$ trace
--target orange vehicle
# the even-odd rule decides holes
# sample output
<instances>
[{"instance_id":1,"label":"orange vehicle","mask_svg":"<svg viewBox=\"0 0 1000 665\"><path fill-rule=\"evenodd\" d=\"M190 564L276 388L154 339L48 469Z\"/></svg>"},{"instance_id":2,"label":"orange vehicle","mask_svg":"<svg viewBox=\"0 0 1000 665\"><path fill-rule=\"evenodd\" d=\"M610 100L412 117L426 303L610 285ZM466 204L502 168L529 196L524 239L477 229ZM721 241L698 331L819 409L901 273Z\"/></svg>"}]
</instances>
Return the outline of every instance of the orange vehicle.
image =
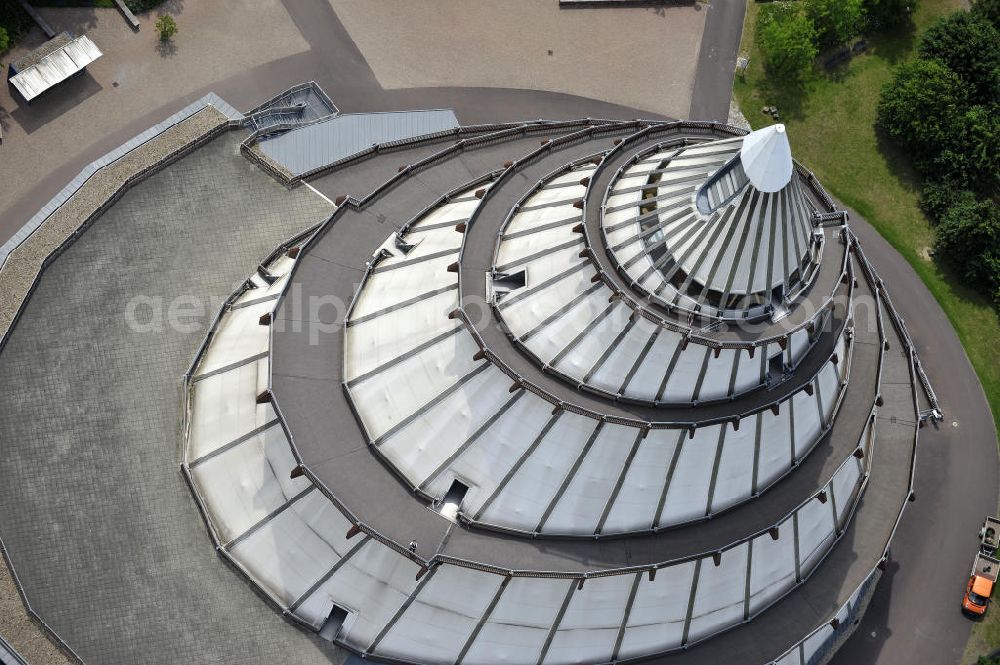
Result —
<instances>
[{"instance_id":1,"label":"orange vehicle","mask_svg":"<svg viewBox=\"0 0 1000 665\"><path fill-rule=\"evenodd\" d=\"M997 578L997 573L1000 568L1000 561L984 554L977 554L962 603L962 609L971 614L980 616L986 613Z\"/></svg>"}]
</instances>

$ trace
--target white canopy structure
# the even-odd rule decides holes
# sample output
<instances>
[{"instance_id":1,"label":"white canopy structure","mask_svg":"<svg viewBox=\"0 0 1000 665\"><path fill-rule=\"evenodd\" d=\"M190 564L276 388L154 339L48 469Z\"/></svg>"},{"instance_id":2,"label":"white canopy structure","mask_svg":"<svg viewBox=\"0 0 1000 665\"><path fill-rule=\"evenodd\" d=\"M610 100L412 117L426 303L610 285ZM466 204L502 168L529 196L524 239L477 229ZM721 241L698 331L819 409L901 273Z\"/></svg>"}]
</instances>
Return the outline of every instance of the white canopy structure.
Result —
<instances>
[{"instance_id":1,"label":"white canopy structure","mask_svg":"<svg viewBox=\"0 0 1000 665\"><path fill-rule=\"evenodd\" d=\"M704 317L730 319L759 319L774 314L810 284L820 259L822 236L814 232L812 211L797 178L791 178L792 163L783 129L768 128L742 137L650 152L625 167L608 191L601 224L611 257L635 287L668 308L678 308ZM756 181L764 184L766 189L757 188Z\"/></svg>"},{"instance_id":2,"label":"white canopy structure","mask_svg":"<svg viewBox=\"0 0 1000 665\"><path fill-rule=\"evenodd\" d=\"M784 124L777 124L752 132L744 138L740 153L740 160L743 169L753 186L762 192L769 193L778 192L788 184L792 177L793 165L789 142Z\"/></svg>"},{"instance_id":3,"label":"white canopy structure","mask_svg":"<svg viewBox=\"0 0 1000 665\"><path fill-rule=\"evenodd\" d=\"M85 67L101 57L102 53L93 42L85 35L74 37L64 32L51 40L35 51L11 63L9 80L28 103L50 88L83 71Z\"/></svg>"},{"instance_id":4,"label":"white canopy structure","mask_svg":"<svg viewBox=\"0 0 1000 665\"><path fill-rule=\"evenodd\" d=\"M895 487L866 506L861 500L878 462L884 478L909 468L904 444L875 452L879 409L905 414L914 407L902 354L891 371L894 390L882 383L882 365L898 339L881 321L882 302L868 279L856 273L843 216L824 228L816 208L824 202L781 156L788 144L781 128L750 135L698 125L583 122L568 128L545 124L491 128L414 143L413 164L386 149L393 176L364 199L343 198L324 227L278 248L228 301L189 374L184 467L220 551L293 620L371 659L424 665L605 664L658 657L665 663L775 662L803 665L825 644L787 633L791 621L829 622L821 603L839 608L858 595L826 577L802 594L863 509L887 513L849 544L835 570L876 567L908 491ZM351 302L334 315L311 304L312 297ZM775 613L762 641L753 628L782 603L792 617ZM724 330L719 323L748 319L755 325ZM381 165L378 156L354 173Z\"/></svg>"}]
</instances>

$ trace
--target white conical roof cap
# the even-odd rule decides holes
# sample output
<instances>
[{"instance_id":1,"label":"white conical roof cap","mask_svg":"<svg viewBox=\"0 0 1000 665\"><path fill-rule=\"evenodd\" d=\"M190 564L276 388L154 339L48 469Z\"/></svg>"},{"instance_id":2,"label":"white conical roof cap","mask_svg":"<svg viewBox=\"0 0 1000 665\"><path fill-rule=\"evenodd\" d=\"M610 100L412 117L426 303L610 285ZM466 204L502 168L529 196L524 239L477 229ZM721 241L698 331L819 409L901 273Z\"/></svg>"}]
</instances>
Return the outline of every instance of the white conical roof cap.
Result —
<instances>
[{"instance_id":1,"label":"white conical roof cap","mask_svg":"<svg viewBox=\"0 0 1000 665\"><path fill-rule=\"evenodd\" d=\"M762 192L771 193L779 191L787 185L791 178L793 170L793 165L789 141L783 124L776 124L750 133L744 139L740 154L743 168L752 185Z\"/></svg>"}]
</instances>

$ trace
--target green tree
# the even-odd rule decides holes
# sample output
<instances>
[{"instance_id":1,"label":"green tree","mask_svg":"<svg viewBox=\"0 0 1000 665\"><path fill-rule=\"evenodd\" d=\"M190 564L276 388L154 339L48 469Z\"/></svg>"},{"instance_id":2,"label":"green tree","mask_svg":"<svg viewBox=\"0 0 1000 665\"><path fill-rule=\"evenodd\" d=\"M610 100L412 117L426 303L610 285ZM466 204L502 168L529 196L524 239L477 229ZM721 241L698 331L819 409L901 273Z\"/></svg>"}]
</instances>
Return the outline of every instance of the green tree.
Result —
<instances>
[{"instance_id":1,"label":"green tree","mask_svg":"<svg viewBox=\"0 0 1000 665\"><path fill-rule=\"evenodd\" d=\"M1000 288L1000 208L990 199L971 202L963 201L949 208L942 218L938 228L937 245L937 255L955 267L972 287L996 297Z\"/></svg>"},{"instance_id":2,"label":"green tree","mask_svg":"<svg viewBox=\"0 0 1000 665\"><path fill-rule=\"evenodd\" d=\"M912 12L915 7L916 0L862 0L862 6L863 22L868 29L890 29L909 21Z\"/></svg>"},{"instance_id":3,"label":"green tree","mask_svg":"<svg viewBox=\"0 0 1000 665\"><path fill-rule=\"evenodd\" d=\"M796 8L777 4L764 6L759 16L757 37L765 58L765 65L769 73L779 78L789 80L798 80L810 71L818 50L814 44L815 30L811 20Z\"/></svg>"},{"instance_id":4,"label":"green tree","mask_svg":"<svg viewBox=\"0 0 1000 665\"><path fill-rule=\"evenodd\" d=\"M943 18L930 27L922 38L918 52L922 58L939 60L956 73L972 88L972 97L974 101L990 103L1000 100L1000 32L987 20L977 13L960 11Z\"/></svg>"},{"instance_id":5,"label":"green tree","mask_svg":"<svg viewBox=\"0 0 1000 665\"><path fill-rule=\"evenodd\" d=\"M921 208L934 224L938 223L952 206L960 204L970 205L976 202L977 198L973 192L965 188L962 183L944 175L944 177L926 182L923 187L920 203Z\"/></svg>"},{"instance_id":6,"label":"green tree","mask_svg":"<svg viewBox=\"0 0 1000 665\"><path fill-rule=\"evenodd\" d=\"M937 60L918 59L906 63L899 68L893 80L883 88L877 112L877 125L908 150L917 168L928 174L943 146L951 146L960 134L961 120L968 108L967 88L957 74Z\"/></svg>"},{"instance_id":7,"label":"green tree","mask_svg":"<svg viewBox=\"0 0 1000 665\"><path fill-rule=\"evenodd\" d=\"M1000 114L1000 102L989 107L978 105L972 107L962 116L960 134L955 140L961 142L961 151L965 156L967 167L966 176L969 182L976 183L978 191L985 196L997 192L1000 185Z\"/></svg>"},{"instance_id":8,"label":"green tree","mask_svg":"<svg viewBox=\"0 0 1000 665\"><path fill-rule=\"evenodd\" d=\"M162 14L157 20L155 24L156 29L162 42L167 42L176 34L178 29L175 21L171 15L167 14Z\"/></svg>"},{"instance_id":9,"label":"green tree","mask_svg":"<svg viewBox=\"0 0 1000 665\"><path fill-rule=\"evenodd\" d=\"M862 0L804 0L806 14L816 28L816 38L821 46L830 46L843 43L855 36L860 32L863 14L862 9Z\"/></svg>"},{"instance_id":10,"label":"green tree","mask_svg":"<svg viewBox=\"0 0 1000 665\"><path fill-rule=\"evenodd\" d=\"M990 21L995 28L1000 29L1000 0L973 0L972 7L972 11Z\"/></svg>"},{"instance_id":11,"label":"green tree","mask_svg":"<svg viewBox=\"0 0 1000 665\"><path fill-rule=\"evenodd\" d=\"M10 42L8 34L6 30L0 25L0 53L6 51L9 46Z\"/></svg>"}]
</instances>

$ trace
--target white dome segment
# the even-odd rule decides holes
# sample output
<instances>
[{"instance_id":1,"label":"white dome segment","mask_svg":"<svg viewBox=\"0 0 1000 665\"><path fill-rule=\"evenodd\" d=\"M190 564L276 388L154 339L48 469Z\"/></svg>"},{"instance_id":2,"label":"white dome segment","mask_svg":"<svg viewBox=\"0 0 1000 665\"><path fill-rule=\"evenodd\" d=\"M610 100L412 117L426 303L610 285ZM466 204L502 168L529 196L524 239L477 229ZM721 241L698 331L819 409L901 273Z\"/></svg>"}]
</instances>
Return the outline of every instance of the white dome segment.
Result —
<instances>
[{"instance_id":1,"label":"white dome segment","mask_svg":"<svg viewBox=\"0 0 1000 665\"><path fill-rule=\"evenodd\" d=\"M743 168L752 185L761 192L770 193L778 192L790 182L793 170L793 164L789 142L784 124L777 124L752 132L744 138L740 156Z\"/></svg>"}]
</instances>

